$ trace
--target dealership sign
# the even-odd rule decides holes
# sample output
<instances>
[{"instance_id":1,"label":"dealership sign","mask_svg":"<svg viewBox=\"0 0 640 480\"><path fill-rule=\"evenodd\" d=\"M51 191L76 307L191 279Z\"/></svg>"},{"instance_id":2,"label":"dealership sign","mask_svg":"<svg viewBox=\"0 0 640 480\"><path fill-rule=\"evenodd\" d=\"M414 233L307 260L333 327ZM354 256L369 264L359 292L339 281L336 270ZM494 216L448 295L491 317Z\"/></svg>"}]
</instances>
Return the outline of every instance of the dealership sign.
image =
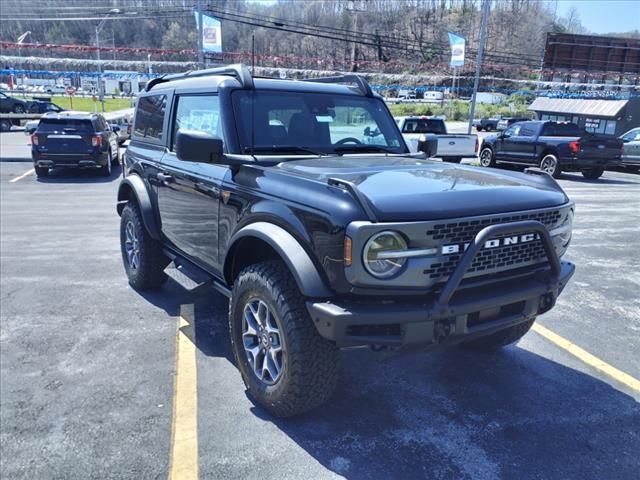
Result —
<instances>
[{"instance_id":1,"label":"dealership sign","mask_svg":"<svg viewBox=\"0 0 640 480\"><path fill-rule=\"evenodd\" d=\"M202 52L222 52L221 24L218 19L201 13L203 23L202 34ZM196 23L199 27L199 12L195 12Z\"/></svg>"}]
</instances>

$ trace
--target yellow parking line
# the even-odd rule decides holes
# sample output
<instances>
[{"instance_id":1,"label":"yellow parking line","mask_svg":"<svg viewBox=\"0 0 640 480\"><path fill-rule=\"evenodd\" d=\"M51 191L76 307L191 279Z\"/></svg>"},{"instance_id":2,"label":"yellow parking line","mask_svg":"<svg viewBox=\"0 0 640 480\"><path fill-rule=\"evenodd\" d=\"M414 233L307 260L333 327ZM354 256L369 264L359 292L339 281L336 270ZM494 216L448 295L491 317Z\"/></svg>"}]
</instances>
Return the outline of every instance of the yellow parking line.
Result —
<instances>
[{"instance_id":1,"label":"yellow parking line","mask_svg":"<svg viewBox=\"0 0 640 480\"><path fill-rule=\"evenodd\" d=\"M35 171L35 169L31 169L23 174L10 180L10 183L14 183L34 173Z\"/></svg>"},{"instance_id":2,"label":"yellow parking line","mask_svg":"<svg viewBox=\"0 0 640 480\"><path fill-rule=\"evenodd\" d=\"M193 311L193 305L183 306L178 322L178 326L176 346L176 369L174 383L173 414L169 473L168 480L190 480L198 478L198 439L197 416L197 375L196 360L195 327Z\"/></svg>"},{"instance_id":3,"label":"yellow parking line","mask_svg":"<svg viewBox=\"0 0 640 480\"><path fill-rule=\"evenodd\" d=\"M589 353L580 347L543 326L535 322L532 329L539 334L577 358L586 364L596 369L628 387L636 392L640 392L640 381L628 374L619 370L600 359Z\"/></svg>"}]
</instances>

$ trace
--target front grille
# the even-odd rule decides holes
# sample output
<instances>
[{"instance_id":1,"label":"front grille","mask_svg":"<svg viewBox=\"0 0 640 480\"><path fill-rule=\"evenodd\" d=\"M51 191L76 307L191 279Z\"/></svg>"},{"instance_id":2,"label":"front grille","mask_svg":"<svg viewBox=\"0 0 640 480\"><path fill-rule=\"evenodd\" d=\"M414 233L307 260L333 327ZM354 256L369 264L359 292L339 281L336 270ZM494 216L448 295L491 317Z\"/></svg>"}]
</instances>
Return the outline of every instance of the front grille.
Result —
<instances>
[{"instance_id":1,"label":"front grille","mask_svg":"<svg viewBox=\"0 0 640 480\"><path fill-rule=\"evenodd\" d=\"M541 239L536 239L529 242L482 250L478 252L472 263L465 273L465 277L469 277L538 264L546 261L546 255ZM443 245L448 244L462 244L471 242L480 230L489 225L527 220L535 220L544 224L550 230L559 223L562 215L560 210L552 210L543 212L529 213L507 216L500 216L434 225L427 233L432 239L441 241ZM435 282L445 281L453 272L464 253L448 255L444 259L441 257L422 272Z\"/></svg>"}]
</instances>

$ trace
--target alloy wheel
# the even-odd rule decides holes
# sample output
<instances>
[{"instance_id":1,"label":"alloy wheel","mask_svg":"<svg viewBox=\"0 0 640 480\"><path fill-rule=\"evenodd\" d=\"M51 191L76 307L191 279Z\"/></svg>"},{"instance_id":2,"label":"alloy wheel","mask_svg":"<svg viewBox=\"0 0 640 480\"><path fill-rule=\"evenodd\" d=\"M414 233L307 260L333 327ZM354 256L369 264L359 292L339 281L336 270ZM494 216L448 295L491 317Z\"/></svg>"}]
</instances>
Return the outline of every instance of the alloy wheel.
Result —
<instances>
[{"instance_id":1,"label":"alloy wheel","mask_svg":"<svg viewBox=\"0 0 640 480\"><path fill-rule=\"evenodd\" d=\"M488 149L484 149L481 153L480 160L481 165L485 167L489 167L491 164L492 157L492 153L490 149L486 148Z\"/></svg>"},{"instance_id":2,"label":"alloy wheel","mask_svg":"<svg viewBox=\"0 0 640 480\"><path fill-rule=\"evenodd\" d=\"M269 385L275 384L281 376L283 371L283 358L284 352L282 338L277 319L268 306L263 300L253 298L246 303L243 312L242 337L244 349L249 363L255 376L261 381Z\"/></svg>"},{"instance_id":3,"label":"alloy wheel","mask_svg":"<svg viewBox=\"0 0 640 480\"><path fill-rule=\"evenodd\" d=\"M550 156L545 156L542 161L540 169L551 175L553 175L555 172L557 168L557 161L554 157Z\"/></svg>"},{"instance_id":4,"label":"alloy wheel","mask_svg":"<svg viewBox=\"0 0 640 480\"><path fill-rule=\"evenodd\" d=\"M139 267L140 263L140 246L138 237L135 225L132 221L128 221L125 228L125 250L130 268L135 270Z\"/></svg>"}]
</instances>

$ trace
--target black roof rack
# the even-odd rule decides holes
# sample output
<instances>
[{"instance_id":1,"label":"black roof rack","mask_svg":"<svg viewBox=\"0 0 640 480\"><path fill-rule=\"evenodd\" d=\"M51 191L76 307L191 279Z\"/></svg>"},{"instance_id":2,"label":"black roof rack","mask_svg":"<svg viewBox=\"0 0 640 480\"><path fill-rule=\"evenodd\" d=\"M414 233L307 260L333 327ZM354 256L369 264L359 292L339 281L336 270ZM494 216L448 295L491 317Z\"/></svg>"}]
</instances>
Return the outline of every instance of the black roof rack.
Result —
<instances>
[{"instance_id":1,"label":"black roof rack","mask_svg":"<svg viewBox=\"0 0 640 480\"><path fill-rule=\"evenodd\" d=\"M155 85L169 81L186 78L190 78L206 76L221 75L229 75L235 77L240 83L244 89L254 89L254 84L253 79L247 67L241 64L234 64L221 67L199 70L190 71L178 74L164 75L148 82L145 91L149 91Z\"/></svg>"},{"instance_id":2,"label":"black roof rack","mask_svg":"<svg viewBox=\"0 0 640 480\"><path fill-rule=\"evenodd\" d=\"M373 93L371 88L367 81L362 77L358 75L348 74L350 75L345 75L330 77L308 78L302 79L302 81L322 83L355 83L364 96L372 97Z\"/></svg>"}]
</instances>

